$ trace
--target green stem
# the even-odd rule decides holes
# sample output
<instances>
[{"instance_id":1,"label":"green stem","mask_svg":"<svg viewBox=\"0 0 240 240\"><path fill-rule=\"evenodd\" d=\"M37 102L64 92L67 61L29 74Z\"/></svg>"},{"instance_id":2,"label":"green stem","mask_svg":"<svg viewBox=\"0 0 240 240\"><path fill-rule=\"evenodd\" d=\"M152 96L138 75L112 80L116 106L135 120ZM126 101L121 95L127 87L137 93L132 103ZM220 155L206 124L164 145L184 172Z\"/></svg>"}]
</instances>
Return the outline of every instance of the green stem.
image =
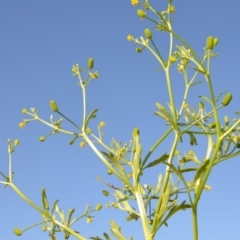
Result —
<instances>
[{"instance_id":1,"label":"green stem","mask_svg":"<svg viewBox=\"0 0 240 240\"><path fill-rule=\"evenodd\" d=\"M155 150L162 142L172 131L173 129L172 127L168 129L156 142L151 148L148 153L144 159L142 163L142 168L143 168L145 164L151 155Z\"/></svg>"},{"instance_id":2,"label":"green stem","mask_svg":"<svg viewBox=\"0 0 240 240\"><path fill-rule=\"evenodd\" d=\"M174 156L175 151L178 143L179 141L179 137L177 132L175 132L175 138L169 155L168 164L165 171L165 175L162 187L161 193L159 197L156 209L156 213L158 213L159 212L161 207L162 201L161 202L162 197L161 197L162 195L166 190L169 180L171 167L170 166L172 163ZM159 221L158 216L158 214L155 214L153 223L151 232L154 236L155 235L158 228Z\"/></svg>"},{"instance_id":3,"label":"green stem","mask_svg":"<svg viewBox=\"0 0 240 240\"><path fill-rule=\"evenodd\" d=\"M141 218L142 225L144 233L145 239L146 240L151 240L153 239L151 234L149 230L149 226L148 219L146 213L145 208L142 197L141 192L140 186L138 183L138 188L136 190L134 194L136 197L136 198L138 205L139 211Z\"/></svg>"},{"instance_id":4,"label":"green stem","mask_svg":"<svg viewBox=\"0 0 240 240\"><path fill-rule=\"evenodd\" d=\"M68 232L75 237L80 240L86 240L86 239L67 226L62 224L55 219L49 214L45 211L40 208L30 200L27 196L22 193L20 189L12 182L8 184L13 188L13 189L22 199L39 212L43 214L48 216L51 220L52 221L56 224L61 227L66 231Z\"/></svg>"},{"instance_id":5,"label":"green stem","mask_svg":"<svg viewBox=\"0 0 240 240\"><path fill-rule=\"evenodd\" d=\"M71 120L63 114L62 113L58 111L58 115L59 114L68 121L74 125L77 129L81 131L81 128L80 128Z\"/></svg>"},{"instance_id":6,"label":"green stem","mask_svg":"<svg viewBox=\"0 0 240 240\"><path fill-rule=\"evenodd\" d=\"M192 208L192 218L193 234L193 240L198 240L198 225L197 210L197 206L193 207Z\"/></svg>"}]
</instances>

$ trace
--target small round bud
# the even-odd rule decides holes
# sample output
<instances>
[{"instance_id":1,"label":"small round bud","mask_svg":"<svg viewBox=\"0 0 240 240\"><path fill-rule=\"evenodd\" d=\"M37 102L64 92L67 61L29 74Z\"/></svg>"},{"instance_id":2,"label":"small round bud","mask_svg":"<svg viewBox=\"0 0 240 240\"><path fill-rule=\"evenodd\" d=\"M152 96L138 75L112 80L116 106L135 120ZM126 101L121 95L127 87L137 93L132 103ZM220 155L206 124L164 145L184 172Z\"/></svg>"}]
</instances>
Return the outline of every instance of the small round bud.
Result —
<instances>
[{"instance_id":1,"label":"small round bud","mask_svg":"<svg viewBox=\"0 0 240 240\"><path fill-rule=\"evenodd\" d=\"M138 48L140 47L136 48L136 52L141 53L142 52L142 48Z\"/></svg>"},{"instance_id":2,"label":"small round bud","mask_svg":"<svg viewBox=\"0 0 240 240\"><path fill-rule=\"evenodd\" d=\"M217 46L219 41L218 38L214 38L213 41L214 48L216 46Z\"/></svg>"},{"instance_id":3,"label":"small round bud","mask_svg":"<svg viewBox=\"0 0 240 240\"><path fill-rule=\"evenodd\" d=\"M212 50L214 46L214 41L212 36L208 36L206 42L206 49L211 49Z\"/></svg>"},{"instance_id":4,"label":"small round bud","mask_svg":"<svg viewBox=\"0 0 240 240\"><path fill-rule=\"evenodd\" d=\"M50 103L50 107L53 112L58 112L58 107L55 101L53 100L51 100Z\"/></svg>"},{"instance_id":5,"label":"small round bud","mask_svg":"<svg viewBox=\"0 0 240 240\"><path fill-rule=\"evenodd\" d=\"M45 137L44 136L40 136L39 139L40 142L44 142L45 141Z\"/></svg>"},{"instance_id":6,"label":"small round bud","mask_svg":"<svg viewBox=\"0 0 240 240\"><path fill-rule=\"evenodd\" d=\"M102 120L99 124L99 127L102 128L107 124L103 121Z\"/></svg>"},{"instance_id":7,"label":"small round bud","mask_svg":"<svg viewBox=\"0 0 240 240\"><path fill-rule=\"evenodd\" d=\"M42 226L42 231L46 231L47 230L47 226L45 225Z\"/></svg>"},{"instance_id":8,"label":"small round bud","mask_svg":"<svg viewBox=\"0 0 240 240\"><path fill-rule=\"evenodd\" d=\"M108 169L107 173L108 175L112 175L112 173L113 173L111 169Z\"/></svg>"},{"instance_id":9,"label":"small round bud","mask_svg":"<svg viewBox=\"0 0 240 240\"><path fill-rule=\"evenodd\" d=\"M98 204L95 208L96 212L97 211L101 210L102 206L102 204Z\"/></svg>"},{"instance_id":10,"label":"small round bud","mask_svg":"<svg viewBox=\"0 0 240 240\"><path fill-rule=\"evenodd\" d=\"M86 142L85 141L81 141L83 142L80 142L80 147L82 148L86 146Z\"/></svg>"},{"instance_id":11,"label":"small round bud","mask_svg":"<svg viewBox=\"0 0 240 240\"><path fill-rule=\"evenodd\" d=\"M177 58L174 56L170 56L169 60L171 64L172 63L173 63L177 61Z\"/></svg>"},{"instance_id":12,"label":"small round bud","mask_svg":"<svg viewBox=\"0 0 240 240\"><path fill-rule=\"evenodd\" d=\"M214 122L212 123L210 123L209 126L210 129L214 129L216 127L216 123Z\"/></svg>"},{"instance_id":13,"label":"small round bud","mask_svg":"<svg viewBox=\"0 0 240 240\"><path fill-rule=\"evenodd\" d=\"M21 229L17 228L14 228L13 232L14 230L14 232L17 236L21 236L22 234L22 233Z\"/></svg>"},{"instance_id":14,"label":"small round bud","mask_svg":"<svg viewBox=\"0 0 240 240\"><path fill-rule=\"evenodd\" d=\"M14 146L18 146L19 144L19 139L15 139L14 142Z\"/></svg>"},{"instance_id":15,"label":"small round bud","mask_svg":"<svg viewBox=\"0 0 240 240\"><path fill-rule=\"evenodd\" d=\"M25 109L22 109L22 113L25 114L27 114L27 109L23 108Z\"/></svg>"},{"instance_id":16,"label":"small round bud","mask_svg":"<svg viewBox=\"0 0 240 240\"><path fill-rule=\"evenodd\" d=\"M229 119L227 115L224 117L224 121L227 125L229 123Z\"/></svg>"},{"instance_id":17,"label":"small round bud","mask_svg":"<svg viewBox=\"0 0 240 240\"><path fill-rule=\"evenodd\" d=\"M141 9L138 9L137 11L137 15L141 18L145 18L146 17L146 13Z\"/></svg>"},{"instance_id":18,"label":"small round bud","mask_svg":"<svg viewBox=\"0 0 240 240\"><path fill-rule=\"evenodd\" d=\"M89 58L88 61L88 68L91 69L92 69L94 65L94 61L93 58Z\"/></svg>"},{"instance_id":19,"label":"small round bud","mask_svg":"<svg viewBox=\"0 0 240 240\"><path fill-rule=\"evenodd\" d=\"M152 39L152 33L150 29L146 28L144 31L146 38L150 40Z\"/></svg>"},{"instance_id":20,"label":"small round bud","mask_svg":"<svg viewBox=\"0 0 240 240\"><path fill-rule=\"evenodd\" d=\"M222 102L223 107L224 106L227 106L230 102L232 99L232 94L227 94L224 98Z\"/></svg>"},{"instance_id":21,"label":"small round bud","mask_svg":"<svg viewBox=\"0 0 240 240\"><path fill-rule=\"evenodd\" d=\"M103 195L108 196L109 196L109 192L106 190L104 190L102 191Z\"/></svg>"},{"instance_id":22,"label":"small round bud","mask_svg":"<svg viewBox=\"0 0 240 240\"><path fill-rule=\"evenodd\" d=\"M92 132L93 131L89 128L87 128L86 131L86 133L90 135Z\"/></svg>"}]
</instances>

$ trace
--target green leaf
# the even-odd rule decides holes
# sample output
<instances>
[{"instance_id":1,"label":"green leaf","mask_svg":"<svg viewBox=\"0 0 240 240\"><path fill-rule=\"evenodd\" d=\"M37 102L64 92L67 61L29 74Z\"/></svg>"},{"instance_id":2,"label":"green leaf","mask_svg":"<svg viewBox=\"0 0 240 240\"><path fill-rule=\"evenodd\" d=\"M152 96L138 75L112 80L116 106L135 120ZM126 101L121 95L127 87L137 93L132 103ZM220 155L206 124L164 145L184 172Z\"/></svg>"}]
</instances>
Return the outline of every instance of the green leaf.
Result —
<instances>
[{"instance_id":1,"label":"green leaf","mask_svg":"<svg viewBox=\"0 0 240 240\"><path fill-rule=\"evenodd\" d=\"M186 210L187 208L191 208L191 205L189 204L185 204L186 201L184 201L179 205L177 205L173 206L167 215L164 219L162 223L164 223L172 216L177 212L180 210Z\"/></svg>"},{"instance_id":2,"label":"green leaf","mask_svg":"<svg viewBox=\"0 0 240 240\"><path fill-rule=\"evenodd\" d=\"M181 169L180 171L181 173L193 171L197 171L199 169L197 168L184 168L186 169Z\"/></svg>"},{"instance_id":3,"label":"green leaf","mask_svg":"<svg viewBox=\"0 0 240 240\"><path fill-rule=\"evenodd\" d=\"M190 144L191 146L195 145L199 145L197 143L197 141L195 137L192 132L187 132L185 133L189 134L190 138Z\"/></svg>"},{"instance_id":4,"label":"green leaf","mask_svg":"<svg viewBox=\"0 0 240 240\"><path fill-rule=\"evenodd\" d=\"M121 232L121 228L112 220L110 220L111 227L110 231L111 230L112 235L118 239L119 240L126 240L126 239Z\"/></svg>"},{"instance_id":5,"label":"green leaf","mask_svg":"<svg viewBox=\"0 0 240 240\"><path fill-rule=\"evenodd\" d=\"M198 170L195 176L194 181L195 183L197 181L204 172L206 169L210 161L209 159L207 160L206 161Z\"/></svg>"},{"instance_id":6,"label":"green leaf","mask_svg":"<svg viewBox=\"0 0 240 240\"><path fill-rule=\"evenodd\" d=\"M165 119L166 120L168 120L171 125L174 126L175 126L174 122L171 116L167 110L159 103L156 103L157 108L161 111L160 112L156 112L154 113Z\"/></svg>"},{"instance_id":7,"label":"green leaf","mask_svg":"<svg viewBox=\"0 0 240 240\"><path fill-rule=\"evenodd\" d=\"M71 225L70 224L71 219L73 214L75 210L76 209L69 209L68 213L67 222L67 226Z\"/></svg>"},{"instance_id":8,"label":"green leaf","mask_svg":"<svg viewBox=\"0 0 240 240\"><path fill-rule=\"evenodd\" d=\"M45 188L43 188L42 191L42 202L44 210L48 210L47 211L49 210L49 205L47 197Z\"/></svg>"},{"instance_id":9,"label":"green leaf","mask_svg":"<svg viewBox=\"0 0 240 240\"><path fill-rule=\"evenodd\" d=\"M151 162L146 166L143 168L143 169L152 167L157 165L161 163L169 158L169 155L165 153L164 155L163 155L159 158Z\"/></svg>"},{"instance_id":10,"label":"green leaf","mask_svg":"<svg viewBox=\"0 0 240 240\"><path fill-rule=\"evenodd\" d=\"M162 174L159 174L158 181L157 185L154 192L154 195L158 193L160 191L162 184L162 177L163 179Z\"/></svg>"},{"instance_id":11,"label":"green leaf","mask_svg":"<svg viewBox=\"0 0 240 240\"><path fill-rule=\"evenodd\" d=\"M91 119L96 117L95 113L99 110L98 109L94 109L89 115L86 119L86 120L84 124L84 128L86 128L90 120Z\"/></svg>"},{"instance_id":12,"label":"green leaf","mask_svg":"<svg viewBox=\"0 0 240 240\"><path fill-rule=\"evenodd\" d=\"M52 215L55 210L56 206L59 201L60 200L56 200L53 205L52 210Z\"/></svg>"},{"instance_id":13,"label":"green leaf","mask_svg":"<svg viewBox=\"0 0 240 240\"><path fill-rule=\"evenodd\" d=\"M211 100L210 100L205 96L199 96L199 98L201 98L206 101L210 103L211 104L212 104Z\"/></svg>"},{"instance_id":14,"label":"green leaf","mask_svg":"<svg viewBox=\"0 0 240 240\"><path fill-rule=\"evenodd\" d=\"M107 233L103 233L104 236L106 240L111 240L111 239Z\"/></svg>"}]
</instances>

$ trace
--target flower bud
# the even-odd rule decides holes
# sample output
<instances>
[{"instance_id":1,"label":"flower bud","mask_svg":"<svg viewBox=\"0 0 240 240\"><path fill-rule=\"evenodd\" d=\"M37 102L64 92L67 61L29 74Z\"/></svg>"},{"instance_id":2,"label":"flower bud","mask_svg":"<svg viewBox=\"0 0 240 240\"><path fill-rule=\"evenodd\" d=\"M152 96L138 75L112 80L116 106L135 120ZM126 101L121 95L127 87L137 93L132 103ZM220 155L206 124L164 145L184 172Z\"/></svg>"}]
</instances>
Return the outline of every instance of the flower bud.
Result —
<instances>
[{"instance_id":1,"label":"flower bud","mask_svg":"<svg viewBox=\"0 0 240 240\"><path fill-rule=\"evenodd\" d=\"M138 9L137 11L137 15L141 18L145 18L146 17L146 13L141 9Z\"/></svg>"},{"instance_id":2,"label":"flower bud","mask_svg":"<svg viewBox=\"0 0 240 240\"><path fill-rule=\"evenodd\" d=\"M218 38L214 38L213 41L214 48L216 46L217 46L219 41Z\"/></svg>"},{"instance_id":3,"label":"flower bud","mask_svg":"<svg viewBox=\"0 0 240 240\"><path fill-rule=\"evenodd\" d=\"M109 192L106 190L104 190L102 191L103 195L108 196L109 196Z\"/></svg>"},{"instance_id":4,"label":"flower bud","mask_svg":"<svg viewBox=\"0 0 240 240\"><path fill-rule=\"evenodd\" d=\"M23 108L25 109L22 109L22 113L25 114L27 114L27 109Z\"/></svg>"},{"instance_id":5,"label":"flower bud","mask_svg":"<svg viewBox=\"0 0 240 240\"><path fill-rule=\"evenodd\" d=\"M87 142L83 141L81 143L80 141L80 146L81 148L85 147L86 143Z\"/></svg>"},{"instance_id":6,"label":"flower bud","mask_svg":"<svg viewBox=\"0 0 240 240\"><path fill-rule=\"evenodd\" d=\"M213 49L214 45L214 40L212 36L208 36L206 42L206 49Z\"/></svg>"},{"instance_id":7,"label":"flower bud","mask_svg":"<svg viewBox=\"0 0 240 240\"><path fill-rule=\"evenodd\" d=\"M146 28L144 31L146 38L150 40L152 39L152 33L150 29Z\"/></svg>"},{"instance_id":8,"label":"flower bud","mask_svg":"<svg viewBox=\"0 0 240 240\"><path fill-rule=\"evenodd\" d=\"M136 52L141 53L142 52L142 48L138 48L140 47L136 48Z\"/></svg>"},{"instance_id":9,"label":"flower bud","mask_svg":"<svg viewBox=\"0 0 240 240\"><path fill-rule=\"evenodd\" d=\"M47 226L45 225L42 226L42 231L46 231L47 230Z\"/></svg>"},{"instance_id":10,"label":"flower bud","mask_svg":"<svg viewBox=\"0 0 240 240\"><path fill-rule=\"evenodd\" d=\"M14 142L14 146L18 146L19 144L19 139L15 139Z\"/></svg>"},{"instance_id":11,"label":"flower bud","mask_svg":"<svg viewBox=\"0 0 240 240\"><path fill-rule=\"evenodd\" d=\"M132 134L133 137L137 137L138 136L140 132L138 128L134 128Z\"/></svg>"},{"instance_id":12,"label":"flower bud","mask_svg":"<svg viewBox=\"0 0 240 240\"><path fill-rule=\"evenodd\" d=\"M204 109L205 107L204 103L203 102L199 102L199 108Z\"/></svg>"},{"instance_id":13,"label":"flower bud","mask_svg":"<svg viewBox=\"0 0 240 240\"><path fill-rule=\"evenodd\" d=\"M95 208L96 211L98 211L102 208L102 204L98 204Z\"/></svg>"},{"instance_id":14,"label":"flower bud","mask_svg":"<svg viewBox=\"0 0 240 240\"><path fill-rule=\"evenodd\" d=\"M40 142L44 142L45 141L45 137L44 136L40 136L39 139Z\"/></svg>"},{"instance_id":15,"label":"flower bud","mask_svg":"<svg viewBox=\"0 0 240 240\"><path fill-rule=\"evenodd\" d=\"M50 107L53 112L58 112L58 107L55 101L53 100L51 100L50 103Z\"/></svg>"},{"instance_id":16,"label":"flower bud","mask_svg":"<svg viewBox=\"0 0 240 240\"><path fill-rule=\"evenodd\" d=\"M227 115L224 117L224 121L227 125L229 123L229 119Z\"/></svg>"},{"instance_id":17,"label":"flower bud","mask_svg":"<svg viewBox=\"0 0 240 240\"><path fill-rule=\"evenodd\" d=\"M22 234L22 233L21 229L17 228L14 228L13 232L14 230L14 232L17 236L21 236Z\"/></svg>"},{"instance_id":18,"label":"flower bud","mask_svg":"<svg viewBox=\"0 0 240 240\"><path fill-rule=\"evenodd\" d=\"M110 175L113 173L111 169L108 169L107 174Z\"/></svg>"},{"instance_id":19,"label":"flower bud","mask_svg":"<svg viewBox=\"0 0 240 240\"><path fill-rule=\"evenodd\" d=\"M87 128L86 131L86 133L90 135L92 132L93 131L89 128Z\"/></svg>"},{"instance_id":20,"label":"flower bud","mask_svg":"<svg viewBox=\"0 0 240 240\"><path fill-rule=\"evenodd\" d=\"M94 61L93 58L89 58L88 61L88 68L91 69L92 69L94 65Z\"/></svg>"},{"instance_id":21,"label":"flower bud","mask_svg":"<svg viewBox=\"0 0 240 240\"><path fill-rule=\"evenodd\" d=\"M216 123L214 122L209 124L209 128L212 129L216 127Z\"/></svg>"},{"instance_id":22,"label":"flower bud","mask_svg":"<svg viewBox=\"0 0 240 240\"><path fill-rule=\"evenodd\" d=\"M230 102L232 99L232 94L227 94L224 98L222 102L223 107L224 106L227 106Z\"/></svg>"}]
</instances>

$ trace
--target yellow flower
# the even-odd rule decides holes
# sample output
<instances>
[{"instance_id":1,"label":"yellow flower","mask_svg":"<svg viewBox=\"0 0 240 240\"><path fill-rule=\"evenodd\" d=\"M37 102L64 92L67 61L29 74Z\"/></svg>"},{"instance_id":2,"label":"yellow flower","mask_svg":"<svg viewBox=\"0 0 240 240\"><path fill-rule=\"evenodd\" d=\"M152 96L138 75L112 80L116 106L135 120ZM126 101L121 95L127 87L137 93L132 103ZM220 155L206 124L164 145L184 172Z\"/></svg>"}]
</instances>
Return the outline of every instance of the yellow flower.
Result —
<instances>
[{"instance_id":1,"label":"yellow flower","mask_svg":"<svg viewBox=\"0 0 240 240\"><path fill-rule=\"evenodd\" d=\"M97 72L93 72L95 73L91 74L91 76L94 80L95 79L99 77L99 73Z\"/></svg>"},{"instance_id":2,"label":"yellow flower","mask_svg":"<svg viewBox=\"0 0 240 240\"><path fill-rule=\"evenodd\" d=\"M188 108L188 104L185 102L183 107L184 109Z\"/></svg>"},{"instance_id":3,"label":"yellow flower","mask_svg":"<svg viewBox=\"0 0 240 240\"><path fill-rule=\"evenodd\" d=\"M175 11L175 6L169 6L169 10L168 8L169 13L174 13Z\"/></svg>"},{"instance_id":4,"label":"yellow flower","mask_svg":"<svg viewBox=\"0 0 240 240\"><path fill-rule=\"evenodd\" d=\"M91 223L93 221L93 217L89 216L89 218L88 216L86 222L89 223Z\"/></svg>"},{"instance_id":5,"label":"yellow flower","mask_svg":"<svg viewBox=\"0 0 240 240\"><path fill-rule=\"evenodd\" d=\"M99 124L99 127L102 128L107 124L103 121L102 120Z\"/></svg>"},{"instance_id":6,"label":"yellow flower","mask_svg":"<svg viewBox=\"0 0 240 240\"><path fill-rule=\"evenodd\" d=\"M128 42L129 41L132 41L133 40L133 36L129 34L127 37Z\"/></svg>"},{"instance_id":7,"label":"yellow flower","mask_svg":"<svg viewBox=\"0 0 240 240\"><path fill-rule=\"evenodd\" d=\"M87 142L82 141L81 143L80 141L80 146L81 148L85 147L86 143Z\"/></svg>"},{"instance_id":8,"label":"yellow flower","mask_svg":"<svg viewBox=\"0 0 240 240\"><path fill-rule=\"evenodd\" d=\"M78 76L80 72L79 71L79 64L75 64L77 65L73 65L72 68L73 76Z\"/></svg>"},{"instance_id":9,"label":"yellow flower","mask_svg":"<svg viewBox=\"0 0 240 240\"><path fill-rule=\"evenodd\" d=\"M133 6L138 5L139 5L139 1L137 0L131 0L132 5L135 5Z\"/></svg>"},{"instance_id":10,"label":"yellow flower","mask_svg":"<svg viewBox=\"0 0 240 240\"><path fill-rule=\"evenodd\" d=\"M25 127L26 123L27 122L20 122L19 125L20 128L23 129Z\"/></svg>"}]
</instances>

